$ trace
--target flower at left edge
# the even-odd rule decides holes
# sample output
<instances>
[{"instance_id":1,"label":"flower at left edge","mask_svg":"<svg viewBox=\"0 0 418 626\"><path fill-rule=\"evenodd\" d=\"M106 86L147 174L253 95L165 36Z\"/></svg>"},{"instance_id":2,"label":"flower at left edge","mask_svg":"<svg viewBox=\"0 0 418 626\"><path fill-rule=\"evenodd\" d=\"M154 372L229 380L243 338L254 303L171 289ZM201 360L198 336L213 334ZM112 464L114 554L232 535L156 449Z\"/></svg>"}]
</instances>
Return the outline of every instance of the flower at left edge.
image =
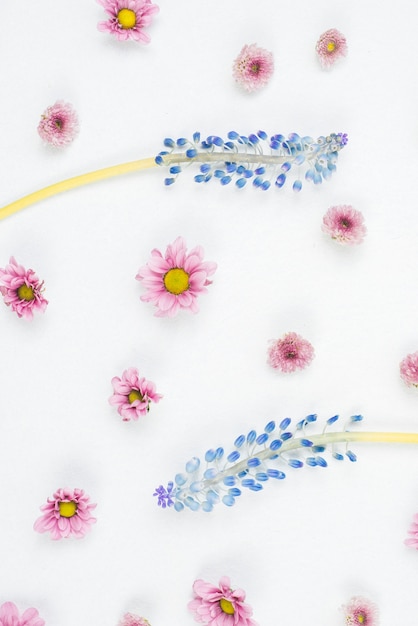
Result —
<instances>
[{"instance_id":1,"label":"flower at left edge","mask_svg":"<svg viewBox=\"0 0 418 626\"><path fill-rule=\"evenodd\" d=\"M79 122L77 114L70 103L58 101L53 105L49 106L42 114L38 127L38 132L41 138L47 143L55 147L63 147L71 143L75 138L79 131Z\"/></svg>"},{"instance_id":2,"label":"flower at left edge","mask_svg":"<svg viewBox=\"0 0 418 626\"><path fill-rule=\"evenodd\" d=\"M81 489L75 489L61 488L56 491L51 498L47 498L47 503L40 507L44 513L34 522L34 530L41 533L50 532L52 540L57 540L73 536L80 538L84 536L92 524L96 522L96 518L91 515L92 510L98 505L90 503L90 497Z\"/></svg>"},{"instance_id":3,"label":"flower at left edge","mask_svg":"<svg viewBox=\"0 0 418 626\"><path fill-rule=\"evenodd\" d=\"M140 268L135 278L139 281L143 281L143 285L147 288L147 292L141 297L141 301L152 302L158 309L155 315L159 317L167 316L172 317L176 315L180 309L190 309L194 314L198 312L197 296L208 291L205 287L213 283L207 278L215 272L217 267L216 263L203 261L203 248L198 246L187 252L186 242L182 237L178 237L172 244L168 245L164 257L159 250L154 249L151 253L151 258L147 265Z\"/></svg>"},{"instance_id":4,"label":"flower at left edge","mask_svg":"<svg viewBox=\"0 0 418 626\"><path fill-rule=\"evenodd\" d=\"M245 592L241 589L232 590L229 577L223 576L219 582L219 586L214 585L201 579L196 580L193 585L194 599L188 603L188 608L194 615L194 620L209 626L256 626L256 622L251 618L252 614L252 608L244 602L245 598Z\"/></svg>"},{"instance_id":5,"label":"flower at left edge","mask_svg":"<svg viewBox=\"0 0 418 626\"><path fill-rule=\"evenodd\" d=\"M97 0L103 7L106 13L110 16L108 20L99 22L98 29L102 32L108 32L113 35L119 40L126 40L131 39L146 44L150 42L150 36L143 30L151 24L153 15L159 12L159 7L151 2L151 0Z\"/></svg>"},{"instance_id":6,"label":"flower at left edge","mask_svg":"<svg viewBox=\"0 0 418 626\"><path fill-rule=\"evenodd\" d=\"M157 393L154 383L145 379L144 377L140 377L139 372L136 368L131 367L124 371L121 378L115 376L111 381L114 391L113 395L109 399L110 404L117 407L118 412L124 421L132 420L136 421L139 417L144 416L148 413L150 404L152 402L158 403L163 396Z\"/></svg>"},{"instance_id":7,"label":"flower at left edge","mask_svg":"<svg viewBox=\"0 0 418 626\"><path fill-rule=\"evenodd\" d=\"M5 304L20 317L32 320L34 311L44 312L49 302L42 295L44 282L39 280L35 272L31 269L26 270L23 266L18 264L13 256L9 259L9 264L4 268L0 268L0 293L2 294Z\"/></svg>"},{"instance_id":8,"label":"flower at left edge","mask_svg":"<svg viewBox=\"0 0 418 626\"><path fill-rule=\"evenodd\" d=\"M364 597L358 596L353 596L347 604L342 606L341 609L345 618L345 622L347 626L378 626L379 622L379 612L376 604Z\"/></svg>"},{"instance_id":9,"label":"flower at left edge","mask_svg":"<svg viewBox=\"0 0 418 626\"><path fill-rule=\"evenodd\" d=\"M20 616L17 606L12 602L5 602L0 607L0 626L44 626L45 622L39 615L38 610L34 608L27 608Z\"/></svg>"}]
</instances>

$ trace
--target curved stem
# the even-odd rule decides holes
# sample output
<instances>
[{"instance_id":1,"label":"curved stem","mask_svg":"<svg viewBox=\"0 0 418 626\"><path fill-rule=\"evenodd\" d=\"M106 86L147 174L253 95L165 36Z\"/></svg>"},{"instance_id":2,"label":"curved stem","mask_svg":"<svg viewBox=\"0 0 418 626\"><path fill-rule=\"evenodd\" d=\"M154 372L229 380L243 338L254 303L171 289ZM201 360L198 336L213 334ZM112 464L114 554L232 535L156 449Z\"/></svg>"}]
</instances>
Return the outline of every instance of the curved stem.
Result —
<instances>
[{"instance_id":1,"label":"curved stem","mask_svg":"<svg viewBox=\"0 0 418 626\"><path fill-rule=\"evenodd\" d=\"M66 191L101 180L154 167L156 165L154 157L151 157L101 169L85 174L79 175L51 185L25 196L18 200L0 208L0 220L5 218L37 202Z\"/></svg>"}]
</instances>

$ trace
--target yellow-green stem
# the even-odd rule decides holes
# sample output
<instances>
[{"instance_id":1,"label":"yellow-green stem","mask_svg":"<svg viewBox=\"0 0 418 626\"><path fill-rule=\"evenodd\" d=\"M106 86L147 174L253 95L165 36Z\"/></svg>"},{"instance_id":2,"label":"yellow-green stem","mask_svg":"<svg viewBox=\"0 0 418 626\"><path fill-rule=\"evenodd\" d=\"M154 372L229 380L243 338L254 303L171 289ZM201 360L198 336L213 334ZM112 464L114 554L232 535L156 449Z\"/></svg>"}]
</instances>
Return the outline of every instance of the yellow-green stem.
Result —
<instances>
[{"instance_id":1,"label":"yellow-green stem","mask_svg":"<svg viewBox=\"0 0 418 626\"><path fill-rule=\"evenodd\" d=\"M156 166L154 157L152 157L105 168L88 173L73 177L46 187L42 189L27 195L18 200L7 205L0 209L0 220L5 218L35 203L60 193L85 185L109 178L142 170L151 168Z\"/></svg>"}]
</instances>

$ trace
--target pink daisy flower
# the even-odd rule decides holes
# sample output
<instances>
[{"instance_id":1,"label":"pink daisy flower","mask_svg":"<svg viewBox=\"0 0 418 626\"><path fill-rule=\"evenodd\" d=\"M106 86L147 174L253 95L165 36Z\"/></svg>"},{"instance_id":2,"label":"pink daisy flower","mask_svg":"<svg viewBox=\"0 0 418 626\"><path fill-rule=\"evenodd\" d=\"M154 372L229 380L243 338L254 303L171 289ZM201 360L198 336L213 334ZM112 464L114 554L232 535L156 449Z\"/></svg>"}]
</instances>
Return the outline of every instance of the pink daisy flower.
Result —
<instances>
[{"instance_id":1,"label":"pink daisy flower","mask_svg":"<svg viewBox=\"0 0 418 626\"><path fill-rule=\"evenodd\" d=\"M24 317L27 319L32 319L34 310L44 312L49 302L42 296L43 288L43 284L32 269L27 270L22 266L17 263L14 257L10 257L9 264L4 269L0 267L0 292L3 296L5 304L11 307L11 310L17 313L18 317Z\"/></svg>"},{"instance_id":2,"label":"pink daisy flower","mask_svg":"<svg viewBox=\"0 0 418 626\"><path fill-rule=\"evenodd\" d=\"M50 531L52 540L58 540L73 535L78 538L83 537L89 529L91 524L96 523L96 518L92 517L91 512L97 505L90 503L90 498L86 495L82 489L58 489L53 495L53 497L47 499L47 503L40 507L44 512L42 516L37 519L34 524L34 530L41 533Z\"/></svg>"},{"instance_id":3,"label":"pink daisy flower","mask_svg":"<svg viewBox=\"0 0 418 626\"><path fill-rule=\"evenodd\" d=\"M362 243L367 231L362 213L356 210L351 205L338 205L330 208L326 213L323 218L322 230L337 242L344 245L356 245Z\"/></svg>"},{"instance_id":4,"label":"pink daisy flower","mask_svg":"<svg viewBox=\"0 0 418 626\"><path fill-rule=\"evenodd\" d=\"M245 45L234 62L233 67L233 77L243 88L249 92L254 91L266 85L274 71L274 62L272 53L264 49L259 47L255 44Z\"/></svg>"},{"instance_id":5,"label":"pink daisy flower","mask_svg":"<svg viewBox=\"0 0 418 626\"><path fill-rule=\"evenodd\" d=\"M6 602L0 606L0 626L44 626L45 622L39 615L38 611L34 608L29 608L20 616L18 609L14 603L10 602Z\"/></svg>"},{"instance_id":6,"label":"pink daisy flower","mask_svg":"<svg viewBox=\"0 0 418 626\"><path fill-rule=\"evenodd\" d=\"M410 535L411 536L404 540L405 545L409 546L418 550L418 514L414 514L413 520L408 531L408 535Z\"/></svg>"},{"instance_id":7,"label":"pink daisy flower","mask_svg":"<svg viewBox=\"0 0 418 626\"><path fill-rule=\"evenodd\" d=\"M123 421L136 420L141 416L145 416L149 410L149 406L151 402L158 403L163 396L157 393L153 382L147 380L143 377L139 377L139 371L135 368L129 368L123 372L122 378L116 377L112 378L112 384L114 391L113 395L109 399L110 404L117 407L118 412L122 417Z\"/></svg>"},{"instance_id":8,"label":"pink daisy flower","mask_svg":"<svg viewBox=\"0 0 418 626\"><path fill-rule=\"evenodd\" d=\"M185 241L182 237L178 237L173 244L168 245L164 258L160 251L155 249L151 251L151 259L146 266L139 269L136 279L142 281L147 290L140 300L154 303L158 310L155 315L160 317L167 316L171 317L176 315L180 309L189 309L195 314L198 310L197 298L199 294L207 292L206 286L213 282L207 279L214 273L217 267L216 263L203 261L203 250L201 246L194 247L188 254Z\"/></svg>"},{"instance_id":9,"label":"pink daisy flower","mask_svg":"<svg viewBox=\"0 0 418 626\"><path fill-rule=\"evenodd\" d=\"M346 39L343 34L336 29L330 29L322 34L316 44L316 51L321 65L325 68L332 66L339 58L346 56L348 48L347 47Z\"/></svg>"},{"instance_id":10,"label":"pink daisy flower","mask_svg":"<svg viewBox=\"0 0 418 626\"><path fill-rule=\"evenodd\" d=\"M245 598L245 592L241 589L231 590L229 577L224 576L220 579L218 587L211 584L200 579L195 581L193 585L194 599L188 603L188 608L194 615L195 621L208 625L217 626L256 626L256 622L251 619L252 612L252 608L244 602Z\"/></svg>"},{"instance_id":11,"label":"pink daisy flower","mask_svg":"<svg viewBox=\"0 0 418 626\"><path fill-rule=\"evenodd\" d=\"M268 352L268 363L274 368L286 373L295 371L297 369L303 369L310 364L314 356L314 350L312 345L304 338L294 332L289 332L279 339L271 342Z\"/></svg>"},{"instance_id":12,"label":"pink daisy flower","mask_svg":"<svg viewBox=\"0 0 418 626\"><path fill-rule=\"evenodd\" d=\"M416 353L409 354L401 361L400 366L400 375L404 382L409 386L413 386L418 387L418 352L414 352Z\"/></svg>"},{"instance_id":13,"label":"pink daisy flower","mask_svg":"<svg viewBox=\"0 0 418 626\"><path fill-rule=\"evenodd\" d=\"M343 611L347 626L378 626L379 622L379 614L378 607L372 602L364 597L356 596L351 598L348 604L342 606L341 609Z\"/></svg>"},{"instance_id":14,"label":"pink daisy flower","mask_svg":"<svg viewBox=\"0 0 418 626\"><path fill-rule=\"evenodd\" d=\"M143 30L151 24L153 15L159 11L159 7L151 2L151 0L97 0L104 8L106 13L110 16L109 19L98 24L98 29L103 32L108 32L115 36L118 40L124 40L131 39L145 43L149 43L151 37Z\"/></svg>"},{"instance_id":15,"label":"pink daisy flower","mask_svg":"<svg viewBox=\"0 0 418 626\"><path fill-rule=\"evenodd\" d=\"M123 617L118 626L150 626L149 621L144 618L131 613L126 613Z\"/></svg>"},{"instance_id":16,"label":"pink daisy flower","mask_svg":"<svg viewBox=\"0 0 418 626\"><path fill-rule=\"evenodd\" d=\"M41 120L38 126L38 132L41 138L46 142L56 147L62 147L71 143L75 138L79 131L79 123L77 114L71 104L58 100L55 104L48 107L41 116Z\"/></svg>"}]
</instances>

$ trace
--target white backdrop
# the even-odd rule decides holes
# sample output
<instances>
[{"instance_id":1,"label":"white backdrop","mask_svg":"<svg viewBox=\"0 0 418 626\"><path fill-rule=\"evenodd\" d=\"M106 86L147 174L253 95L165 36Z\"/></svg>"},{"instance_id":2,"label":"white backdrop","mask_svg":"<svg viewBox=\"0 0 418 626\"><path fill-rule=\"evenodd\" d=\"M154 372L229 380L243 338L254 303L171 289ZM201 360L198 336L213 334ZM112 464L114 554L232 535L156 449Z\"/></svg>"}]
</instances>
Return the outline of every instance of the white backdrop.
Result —
<instances>
[{"instance_id":1,"label":"white backdrop","mask_svg":"<svg viewBox=\"0 0 418 626\"><path fill-rule=\"evenodd\" d=\"M158 153L164 137L251 132L321 134L348 132L349 145L341 152L336 176L318 188L306 186L298 196L289 189L266 191L194 185L192 172L184 172L172 188L163 186L164 171L158 169L107 181L52 198L0 222L0 266L5 267L11 254L45 280L48 310L27 324L0 303L0 501L2 505L0 544L0 603L11 599L22 608L35 605L50 626L113 626L128 609L148 618L153 626L193 625L187 606L196 577L216 583L221 575L230 575L234 587L243 587L260 626L288 623L330 626L343 622L337 608L354 594L366 595L381 607L381 625L414 626L417 612L418 553L402 545L413 514L418 511L418 457L417 448L360 444L353 446L359 460L287 472L287 480L267 485L263 493L246 493L232 509L220 505L210 514L161 510L152 496L155 487L175 477L189 458L217 445L229 446L238 434L288 416L296 421L315 411L319 421L334 415L364 414L364 430L418 430L418 396L399 379L399 361L418 348L416 149L417 136L416 37L413 0L373 2L244 0L159 0L160 10L149 30L150 46L118 42L95 28L104 11L92 0L20 0L19 5L4 2L0 43L1 205L68 176ZM163 249L181 234L190 246L203 245L206 258L219 266L197 316L183 312L173 319L156 319L153 307L139 300L144 290L134 278L154 247ZM97 504L97 523L84 539L55 542L31 530L41 504L61 486L82 487ZM110 379L131 365L155 382L164 399L139 423L123 423L107 401L112 392ZM232 62L244 44L255 42L274 53L276 70L267 88L253 94L242 93L232 79ZM73 103L81 119L80 135L70 147L58 152L43 145L35 130L42 112L59 98ZM292 375L279 374L266 364L267 343L289 331L299 332L315 346L316 357L308 369ZM364 215L369 234L361 247L340 248L320 231L323 213L335 204L351 204ZM330 71L321 70L313 50L320 33L336 27L347 36L349 55Z\"/></svg>"}]
</instances>

